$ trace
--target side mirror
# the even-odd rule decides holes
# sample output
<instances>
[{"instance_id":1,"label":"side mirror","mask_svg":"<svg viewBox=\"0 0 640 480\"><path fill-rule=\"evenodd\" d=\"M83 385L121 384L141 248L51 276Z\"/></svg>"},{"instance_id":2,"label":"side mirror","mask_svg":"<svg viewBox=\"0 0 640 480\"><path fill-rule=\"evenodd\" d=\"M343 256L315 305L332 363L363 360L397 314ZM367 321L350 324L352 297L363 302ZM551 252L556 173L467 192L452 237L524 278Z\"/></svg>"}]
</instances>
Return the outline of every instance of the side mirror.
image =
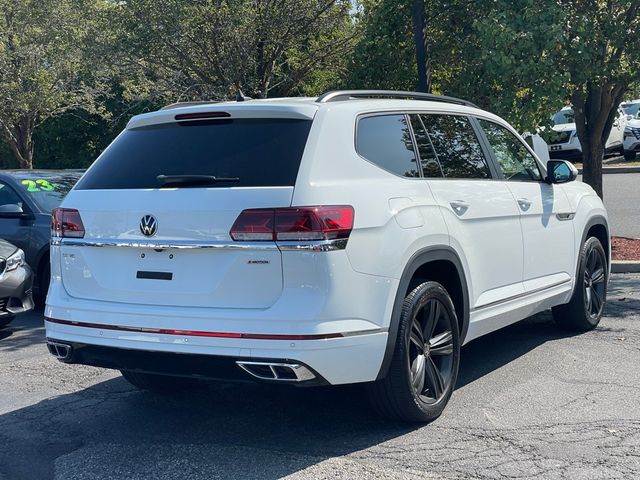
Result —
<instances>
[{"instance_id":1,"label":"side mirror","mask_svg":"<svg viewBox=\"0 0 640 480\"><path fill-rule=\"evenodd\" d=\"M578 171L574 165L565 160L551 160L547 162L547 175L546 182L554 184L567 183L576 179L578 175Z\"/></svg>"},{"instance_id":2,"label":"side mirror","mask_svg":"<svg viewBox=\"0 0 640 480\"><path fill-rule=\"evenodd\" d=\"M23 211L23 207L19 204L5 204L0 206L0 218L21 218L29 215Z\"/></svg>"},{"instance_id":3,"label":"side mirror","mask_svg":"<svg viewBox=\"0 0 640 480\"><path fill-rule=\"evenodd\" d=\"M3 204L5 205L0 205L0 213L23 213L23 209L21 205L19 204Z\"/></svg>"}]
</instances>

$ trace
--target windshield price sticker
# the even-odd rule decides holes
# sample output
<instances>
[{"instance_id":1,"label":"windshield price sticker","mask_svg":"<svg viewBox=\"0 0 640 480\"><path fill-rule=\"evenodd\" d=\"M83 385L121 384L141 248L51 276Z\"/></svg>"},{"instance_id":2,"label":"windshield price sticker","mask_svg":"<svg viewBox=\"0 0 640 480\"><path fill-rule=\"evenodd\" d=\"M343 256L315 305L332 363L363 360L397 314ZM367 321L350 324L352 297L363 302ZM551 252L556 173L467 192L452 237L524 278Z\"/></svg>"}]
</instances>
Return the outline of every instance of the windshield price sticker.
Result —
<instances>
[{"instance_id":1,"label":"windshield price sticker","mask_svg":"<svg viewBox=\"0 0 640 480\"><path fill-rule=\"evenodd\" d=\"M43 191L47 192L55 190L55 186L48 181L43 179L38 179L36 180L22 180L21 183L27 190L27 191L32 193L36 192Z\"/></svg>"}]
</instances>

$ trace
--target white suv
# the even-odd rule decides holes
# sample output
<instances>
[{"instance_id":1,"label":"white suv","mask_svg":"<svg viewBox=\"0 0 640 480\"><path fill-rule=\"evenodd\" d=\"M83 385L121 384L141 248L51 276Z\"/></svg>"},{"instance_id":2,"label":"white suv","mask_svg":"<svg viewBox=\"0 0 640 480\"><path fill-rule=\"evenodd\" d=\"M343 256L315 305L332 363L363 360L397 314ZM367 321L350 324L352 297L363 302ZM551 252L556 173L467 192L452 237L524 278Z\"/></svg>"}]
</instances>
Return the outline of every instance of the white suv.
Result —
<instances>
[{"instance_id":1,"label":"white suv","mask_svg":"<svg viewBox=\"0 0 640 480\"><path fill-rule=\"evenodd\" d=\"M464 101L440 96L406 92L336 91L320 97L174 105L157 112L136 116L96 161L53 214L52 276L45 314L49 352L66 362L118 369L133 385L150 390L185 388L199 378L250 380L299 385L366 383L374 405L381 414L410 421L430 421L441 413L454 390L462 344L548 308L561 326L585 331L598 325L606 297L610 247L606 210L589 185L573 181L578 173L567 161L550 161L547 170L507 122Z\"/></svg>"},{"instance_id":2,"label":"white suv","mask_svg":"<svg viewBox=\"0 0 640 480\"><path fill-rule=\"evenodd\" d=\"M621 108L624 112L626 116L627 122L624 129L624 155L625 159L631 161L636 159L637 152L640 152L640 100L634 100L632 101L621 104Z\"/></svg>"},{"instance_id":3,"label":"white suv","mask_svg":"<svg viewBox=\"0 0 640 480\"><path fill-rule=\"evenodd\" d=\"M577 135L575 120L575 115L572 107L567 106L554 114L552 120L554 124L550 133L547 137L549 154L551 158L568 159L574 161L582 161L582 147ZM622 108L618 108L615 119L605 145L605 151L608 153L616 151L622 155L626 152L627 146L625 143L626 137L628 117L625 113Z\"/></svg>"}]
</instances>

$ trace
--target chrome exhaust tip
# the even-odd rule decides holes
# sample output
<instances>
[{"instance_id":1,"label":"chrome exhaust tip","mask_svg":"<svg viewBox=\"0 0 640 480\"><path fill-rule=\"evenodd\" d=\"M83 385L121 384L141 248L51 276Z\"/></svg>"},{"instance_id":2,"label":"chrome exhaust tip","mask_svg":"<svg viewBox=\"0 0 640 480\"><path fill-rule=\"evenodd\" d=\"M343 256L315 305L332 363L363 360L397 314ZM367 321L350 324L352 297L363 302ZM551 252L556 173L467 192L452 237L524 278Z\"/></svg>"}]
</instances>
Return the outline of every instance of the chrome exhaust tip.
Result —
<instances>
[{"instance_id":1,"label":"chrome exhaust tip","mask_svg":"<svg viewBox=\"0 0 640 480\"><path fill-rule=\"evenodd\" d=\"M65 362L70 360L72 355L73 350L71 345L51 341L47 341L47 347L50 354L54 356L59 360Z\"/></svg>"},{"instance_id":2,"label":"chrome exhaust tip","mask_svg":"<svg viewBox=\"0 0 640 480\"><path fill-rule=\"evenodd\" d=\"M307 367L303 365L294 363L283 363L248 361L236 361L237 365L252 376L261 380L281 382L300 382L312 380L316 378L315 374Z\"/></svg>"}]
</instances>

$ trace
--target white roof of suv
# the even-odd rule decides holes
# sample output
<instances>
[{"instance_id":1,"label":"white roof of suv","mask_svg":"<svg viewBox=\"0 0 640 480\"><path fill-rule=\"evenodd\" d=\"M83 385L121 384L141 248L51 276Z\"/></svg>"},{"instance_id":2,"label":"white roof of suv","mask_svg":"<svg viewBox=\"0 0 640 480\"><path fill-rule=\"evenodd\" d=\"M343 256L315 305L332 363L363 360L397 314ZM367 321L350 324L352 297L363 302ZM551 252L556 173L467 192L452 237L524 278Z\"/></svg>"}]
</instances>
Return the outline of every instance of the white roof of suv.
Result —
<instances>
[{"instance_id":1,"label":"white roof of suv","mask_svg":"<svg viewBox=\"0 0 640 480\"><path fill-rule=\"evenodd\" d=\"M336 91L325 94L320 97L294 97L263 99L253 99L242 101L210 102L188 102L172 104L158 111L135 116L128 123L127 128L132 128L175 121L176 115L223 111L231 114L236 118L289 118L312 119L320 108L339 109L352 114L375 111L379 112L400 110L435 111L465 114L479 114L497 120L501 120L497 116L485 111L466 101L444 96L409 92L365 91Z\"/></svg>"}]
</instances>

